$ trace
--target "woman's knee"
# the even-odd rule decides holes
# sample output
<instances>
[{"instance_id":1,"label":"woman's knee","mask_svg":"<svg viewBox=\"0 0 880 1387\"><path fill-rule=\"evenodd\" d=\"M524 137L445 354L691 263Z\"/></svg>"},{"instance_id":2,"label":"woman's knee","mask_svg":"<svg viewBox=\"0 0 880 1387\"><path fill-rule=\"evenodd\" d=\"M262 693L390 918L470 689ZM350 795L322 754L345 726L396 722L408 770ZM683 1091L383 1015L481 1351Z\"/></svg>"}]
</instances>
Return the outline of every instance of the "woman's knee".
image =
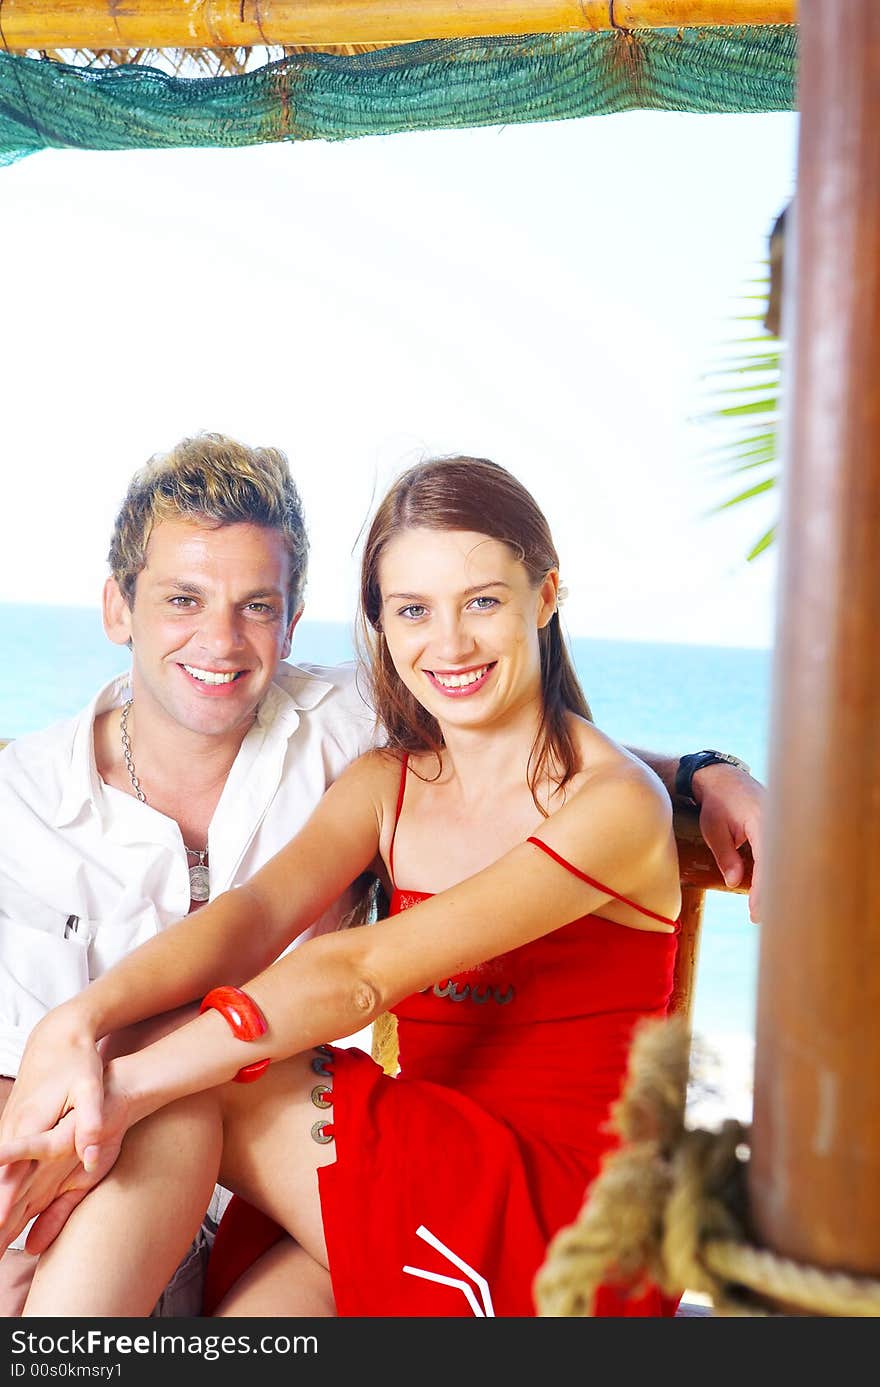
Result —
<instances>
[{"instance_id":1,"label":"woman's knee","mask_svg":"<svg viewBox=\"0 0 880 1387\"><path fill-rule=\"evenodd\" d=\"M319 1196L318 1169L335 1161L336 1155L332 1138L321 1138L320 1129L333 1121L330 1101L332 1076L327 1074L319 1084L312 1062L316 1056L314 1050L270 1066L258 1082L250 1085L226 1084L219 1091L223 1107L224 1137L219 1180L286 1229L318 1264L327 1266ZM318 1087L323 1097L318 1107L313 1096Z\"/></svg>"},{"instance_id":2,"label":"woman's knee","mask_svg":"<svg viewBox=\"0 0 880 1387\"><path fill-rule=\"evenodd\" d=\"M242 1316L255 1317L333 1317L336 1313L329 1272L311 1257L292 1239L285 1236L249 1267L232 1286L214 1313L216 1317Z\"/></svg>"}]
</instances>

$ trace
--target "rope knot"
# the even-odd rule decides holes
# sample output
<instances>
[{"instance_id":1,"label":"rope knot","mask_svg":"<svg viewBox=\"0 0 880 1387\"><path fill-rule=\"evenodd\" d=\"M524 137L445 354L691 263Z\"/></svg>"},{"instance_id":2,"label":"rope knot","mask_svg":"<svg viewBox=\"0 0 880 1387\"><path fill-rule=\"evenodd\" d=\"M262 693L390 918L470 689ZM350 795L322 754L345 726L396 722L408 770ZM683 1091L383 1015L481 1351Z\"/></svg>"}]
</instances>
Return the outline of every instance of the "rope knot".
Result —
<instances>
[{"instance_id":1,"label":"rope knot","mask_svg":"<svg viewBox=\"0 0 880 1387\"><path fill-rule=\"evenodd\" d=\"M689 1289L709 1295L716 1314L735 1316L807 1315L880 1316L880 1280L796 1263L765 1248L750 1245L743 1230L749 1226L745 1180L749 1130L736 1120L726 1120L717 1133L684 1126L690 1038L682 1018L642 1021L634 1033L626 1084L609 1122L621 1141L620 1147L608 1153L574 1224L556 1234L533 1286L539 1316L592 1316L598 1286L611 1285L637 1295L649 1280L670 1297Z\"/></svg>"}]
</instances>

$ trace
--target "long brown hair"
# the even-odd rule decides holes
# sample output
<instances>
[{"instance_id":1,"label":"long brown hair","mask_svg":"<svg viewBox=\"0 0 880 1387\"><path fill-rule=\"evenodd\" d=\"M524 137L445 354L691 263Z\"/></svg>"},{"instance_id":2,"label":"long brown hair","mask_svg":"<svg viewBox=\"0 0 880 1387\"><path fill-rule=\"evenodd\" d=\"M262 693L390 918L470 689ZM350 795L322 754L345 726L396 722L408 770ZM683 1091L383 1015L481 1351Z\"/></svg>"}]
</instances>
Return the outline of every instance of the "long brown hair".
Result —
<instances>
[{"instance_id":1,"label":"long brown hair","mask_svg":"<svg viewBox=\"0 0 880 1387\"><path fill-rule=\"evenodd\" d=\"M408 527L478 532L507 545L524 565L535 588L551 569L558 569L559 561L547 520L529 491L506 469L487 459L456 456L428 459L409 468L394 483L377 510L367 534L362 557L358 637L366 657L373 705L386 733L388 748L408 753L433 752L439 756L444 741L438 723L404 685L394 667L381 631L381 596L378 572L382 552L393 538ZM528 780L537 805L537 785L551 769L556 784L563 787L579 767L566 715L572 712L590 721L591 714L563 636L557 611L539 632L543 716L529 757Z\"/></svg>"}]
</instances>

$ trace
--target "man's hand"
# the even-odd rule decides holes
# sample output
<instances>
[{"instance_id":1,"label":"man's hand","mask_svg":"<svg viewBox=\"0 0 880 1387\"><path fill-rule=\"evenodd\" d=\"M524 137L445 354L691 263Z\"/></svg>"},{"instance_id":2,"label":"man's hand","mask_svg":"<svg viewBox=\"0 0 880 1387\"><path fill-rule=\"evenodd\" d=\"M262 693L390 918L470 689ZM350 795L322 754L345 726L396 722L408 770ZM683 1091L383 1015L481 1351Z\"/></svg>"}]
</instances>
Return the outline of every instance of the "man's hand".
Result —
<instances>
[{"instance_id":1,"label":"man's hand","mask_svg":"<svg viewBox=\"0 0 880 1387\"><path fill-rule=\"evenodd\" d=\"M0 1250L5 1250L32 1218L36 1220L28 1235L25 1249L32 1254L43 1252L55 1238L74 1208L114 1165L127 1124L125 1098L118 1094L108 1102L105 1117L104 1140L89 1170L85 1170L75 1150L76 1115L72 1110L49 1131L12 1138L0 1143L0 1167L15 1172L15 1180L8 1183L0 1207Z\"/></svg>"},{"instance_id":2,"label":"man's hand","mask_svg":"<svg viewBox=\"0 0 880 1387\"><path fill-rule=\"evenodd\" d=\"M766 792L763 786L750 775L726 763L717 762L695 772L690 787L700 810L699 821L700 831L729 887L736 887L743 879L744 865L738 849L748 841L754 862L749 900L750 919L757 924L761 917L760 875L761 871L761 836ZM658 775L675 803L675 783L679 760L667 755L628 747L631 753L646 763Z\"/></svg>"},{"instance_id":3,"label":"man's hand","mask_svg":"<svg viewBox=\"0 0 880 1387\"><path fill-rule=\"evenodd\" d=\"M0 1140L0 1250L5 1250L31 1219L36 1219L25 1245L27 1252L44 1252L63 1227L72 1211L114 1165L132 1117L128 1098L122 1085L112 1085L111 1067L107 1069L108 1085L101 1107L100 1147L89 1147L90 1161L87 1170L76 1150L76 1109L72 1108L50 1129Z\"/></svg>"},{"instance_id":4,"label":"man's hand","mask_svg":"<svg viewBox=\"0 0 880 1387\"><path fill-rule=\"evenodd\" d=\"M730 765L718 763L700 769L693 775L692 790L700 809L699 824L701 833L729 887L735 887L742 881L744 865L738 849L748 841L754 862L749 900L750 919L757 924L761 918L760 872L762 824L766 795L764 787L750 775Z\"/></svg>"},{"instance_id":5,"label":"man's hand","mask_svg":"<svg viewBox=\"0 0 880 1387\"><path fill-rule=\"evenodd\" d=\"M82 1166L73 1148L73 1118L70 1114L50 1132L19 1138L0 1144L0 1161L12 1162L8 1169L15 1180L7 1180L0 1196L0 1249L5 1250L34 1216L40 1213L70 1188L78 1172L82 1173ZM29 1252L41 1251L42 1247L32 1246L33 1228L25 1245Z\"/></svg>"},{"instance_id":6,"label":"man's hand","mask_svg":"<svg viewBox=\"0 0 880 1387\"><path fill-rule=\"evenodd\" d=\"M66 1114L71 1113L71 1120L64 1128L65 1140L69 1139L71 1154L87 1173L95 1168L99 1157L98 1144L103 1138L103 1063L97 1047L82 1031L66 1004L49 1013L34 1029L26 1045L19 1072L0 1118L0 1144L51 1132ZM12 1211L27 1203L33 1172L30 1160L6 1156L7 1163L0 1171L0 1227L7 1228ZM60 1176L61 1166L56 1167L56 1181ZM61 1154L53 1149L52 1160Z\"/></svg>"}]
</instances>

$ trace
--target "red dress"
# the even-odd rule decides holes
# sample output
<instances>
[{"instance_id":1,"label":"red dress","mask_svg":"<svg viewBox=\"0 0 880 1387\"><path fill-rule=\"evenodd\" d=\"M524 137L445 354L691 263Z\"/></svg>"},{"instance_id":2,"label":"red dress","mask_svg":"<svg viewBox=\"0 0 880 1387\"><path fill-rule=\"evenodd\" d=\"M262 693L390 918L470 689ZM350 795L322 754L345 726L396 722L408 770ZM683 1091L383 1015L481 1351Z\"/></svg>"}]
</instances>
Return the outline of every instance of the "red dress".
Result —
<instances>
[{"instance_id":1,"label":"red dress","mask_svg":"<svg viewBox=\"0 0 880 1387\"><path fill-rule=\"evenodd\" d=\"M332 1086L332 1123L326 1131L336 1142L336 1161L318 1170L322 1214L337 1312L341 1316L379 1317L534 1316L532 1284L555 1232L574 1221L603 1155L615 1142L604 1126L625 1076L631 1032L640 1017L665 1014L672 985L677 934L632 929L591 913L469 971L408 997L393 1009L398 1021L399 1075L390 1077L360 1049L325 1048L314 1064ZM276 1225L236 1198L223 1217L208 1267L205 1313L210 1314L236 1277L281 1234ZM601 1316L673 1316L678 1303L651 1289L635 1299L603 1286L594 1309ZM394 915L428 898L428 893L395 888L389 912ZM528 840L578 876L585 876L536 838ZM649 917L675 924L634 902L626 902ZM406 769L404 762L397 816L402 806Z\"/></svg>"}]
</instances>

